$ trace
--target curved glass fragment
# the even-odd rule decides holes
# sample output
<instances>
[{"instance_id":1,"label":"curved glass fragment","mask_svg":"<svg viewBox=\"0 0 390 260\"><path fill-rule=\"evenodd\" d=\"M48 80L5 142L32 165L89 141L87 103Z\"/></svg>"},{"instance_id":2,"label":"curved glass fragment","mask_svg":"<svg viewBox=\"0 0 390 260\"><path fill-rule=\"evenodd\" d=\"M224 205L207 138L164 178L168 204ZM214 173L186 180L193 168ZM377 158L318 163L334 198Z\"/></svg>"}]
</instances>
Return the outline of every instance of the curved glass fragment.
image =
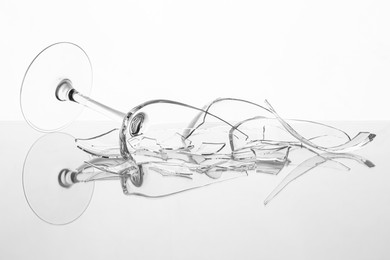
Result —
<instances>
[{"instance_id":1,"label":"curved glass fragment","mask_svg":"<svg viewBox=\"0 0 390 260\"><path fill-rule=\"evenodd\" d=\"M372 133L366 132L360 132L353 138L349 141L340 145L334 146L325 147L320 145L318 145L306 138L301 135L289 124L279 116L267 100L266 102L268 106L269 106L270 110L287 131L305 145L311 148L326 152L340 153L344 153L349 152L356 150L370 142L374 139L376 135Z\"/></svg>"}]
</instances>

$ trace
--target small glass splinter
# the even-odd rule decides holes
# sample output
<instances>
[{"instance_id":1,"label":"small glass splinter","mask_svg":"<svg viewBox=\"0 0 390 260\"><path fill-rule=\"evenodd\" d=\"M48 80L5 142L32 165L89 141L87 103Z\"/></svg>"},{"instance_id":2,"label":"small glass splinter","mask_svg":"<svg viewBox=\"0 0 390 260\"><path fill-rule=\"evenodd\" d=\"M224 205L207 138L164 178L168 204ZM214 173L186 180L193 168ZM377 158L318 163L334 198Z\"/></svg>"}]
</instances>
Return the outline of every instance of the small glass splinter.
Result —
<instances>
[{"instance_id":1,"label":"small glass splinter","mask_svg":"<svg viewBox=\"0 0 390 260\"><path fill-rule=\"evenodd\" d=\"M67 125L80 111L81 107L87 107L105 115L118 122L118 128L90 138L82 139L59 133L49 134L39 139L31 148L26 158L23 171L23 188L28 203L38 217L51 224L67 224L78 218L88 208L95 181L118 181L124 194L154 198L163 197L245 176L252 172L277 175L287 167L298 163L296 157L312 158L303 161L277 186L264 202L268 203L291 182L311 170L327 163L337 168L350 169L336 160L341 158L358 161L369 167L375 166L371 162L350 152L362 147L374 139L376 134L361 132L353 138L341 130L324 124L302 120L283 120L267 100L265 107L249 101L235 98L219 98L200 108L176 101L159 99L145 102L136 106L126 114L87 97L92 81L92 70L88 55L78 46L71 43L58 43L50 46L40 53L30 65L24 77L20 97L22 112L27 122L35 129L45 132L57 131Z\"/></svg>"}]
</instances>

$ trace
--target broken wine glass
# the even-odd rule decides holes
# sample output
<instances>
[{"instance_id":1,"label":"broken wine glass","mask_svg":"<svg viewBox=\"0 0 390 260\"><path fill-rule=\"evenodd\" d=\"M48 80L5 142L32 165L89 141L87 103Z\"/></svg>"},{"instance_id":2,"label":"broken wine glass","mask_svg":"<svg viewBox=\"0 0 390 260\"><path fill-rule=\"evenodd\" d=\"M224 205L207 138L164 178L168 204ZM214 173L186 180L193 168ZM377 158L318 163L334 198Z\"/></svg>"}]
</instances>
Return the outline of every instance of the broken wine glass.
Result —
<instances>
[{"instance_id":1,"label":"broken wine glass","mask_svg":"<svg viewBox=\"0 0 390 260\"><path fill-rule=\"evenodd\" d=\"M245 100L234 98L219 98L200 108L176 101L159 99L139 104L126 113L111 108L88 97L92 82L92 69L90 61L83 49L72 43L63 42L51 45L38 54L28 68L23 80L20 96L21 108L25 119L33 128L42 132L54 132L38 139L26 156L23 171L23 188L28 204L38 217L51 224L67 224L78 218L88 206L92 196L95 181L118 180L124 194L148 197L162 197L244 176L251 172L277 174L288 165L293 164L290 156L304 151L311 156L296 167L269 196L265 201L267 203L292 181L312 169L327 162L333 167L349 168L335 159L341 158L354 160L372 168L374 163L350 153L374 140L375 134L362 131L352 138L342 130L316 122L301 120L284 120L266 100L264 106ZM97 136L83 139L57 132L69 124L80 112L83 106L93 109L117 121L119 127Z\"/></svg>"}]
</instances>

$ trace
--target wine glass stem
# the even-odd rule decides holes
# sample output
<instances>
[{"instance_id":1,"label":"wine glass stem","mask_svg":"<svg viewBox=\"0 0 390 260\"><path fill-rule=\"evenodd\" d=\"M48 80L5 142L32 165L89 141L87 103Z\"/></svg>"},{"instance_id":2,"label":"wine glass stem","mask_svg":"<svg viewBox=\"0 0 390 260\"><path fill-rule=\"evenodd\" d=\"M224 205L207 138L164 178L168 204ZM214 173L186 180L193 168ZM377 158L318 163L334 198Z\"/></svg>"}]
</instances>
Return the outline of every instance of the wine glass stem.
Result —
<instances>
[{"instance_id":1,"label":"wine glass stem","mask_svg":"<svg viewBox=\"0 0 390 260\"><path fill-rule=\"evenodd\" d=\"M112 119L121 123L126 115L126 114L107 106L84 95L76 91L74 91L71 97L71 100L79 104L83 105Z\"/></svg>"},{"instance_id":2,"label":"wine glass stem","mask_svg":"<svg viewBox=\"0 0 390 260\"><path fill-rule=\"evenodd\" d=\"M56 98L60 101L72 101L85 106L98 112L118 122L122 123L123 119L125 118L126 114L105 105L92 99L87 96L85 96L77 91L73 86L71 80L67 79L63 79L57 86L55 93Z\"/></svg>"}]
</instances>

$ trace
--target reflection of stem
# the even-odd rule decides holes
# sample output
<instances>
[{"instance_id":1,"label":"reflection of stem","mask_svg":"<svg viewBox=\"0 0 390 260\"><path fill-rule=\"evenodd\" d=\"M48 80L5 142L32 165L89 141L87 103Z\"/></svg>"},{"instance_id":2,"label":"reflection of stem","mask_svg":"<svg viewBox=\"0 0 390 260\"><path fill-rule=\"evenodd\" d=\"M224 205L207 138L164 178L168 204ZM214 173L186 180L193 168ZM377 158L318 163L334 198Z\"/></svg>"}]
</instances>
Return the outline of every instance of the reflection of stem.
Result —
<instances>
[{"instance_id":1,"label":"reflection of stem","mask_svg":"<svg viewBox=\"0 0 390 260\"><path fill-rule=\"evenodd\" d=\"M87 182L99 180L106 180L119 179L124 171L127 170L132 169L136 170L136 168L131 162L120 159L114 158L95 158L89 161L86 161L80 166L76 169L77 174L76 177L77 182Z\"/></svg>"},{"instance_id":2,"label":"reflection of stem","mask_svg":"<svg viewBox=\"0 0 390 260\"><path fill-rule=\"evenodd\" d=\"M331 153L326 153L314 156L306 160L300 164L284 178L280 184L271 192L265 200L264 202L265 206L289 184L296 179L301 176L320 165L326 162L331 161L335 159L346 159L353 160L370 168L376 166L372 162L360 156L354 154L346 153L337 154Z\"/></svg>"}]
</instances>

